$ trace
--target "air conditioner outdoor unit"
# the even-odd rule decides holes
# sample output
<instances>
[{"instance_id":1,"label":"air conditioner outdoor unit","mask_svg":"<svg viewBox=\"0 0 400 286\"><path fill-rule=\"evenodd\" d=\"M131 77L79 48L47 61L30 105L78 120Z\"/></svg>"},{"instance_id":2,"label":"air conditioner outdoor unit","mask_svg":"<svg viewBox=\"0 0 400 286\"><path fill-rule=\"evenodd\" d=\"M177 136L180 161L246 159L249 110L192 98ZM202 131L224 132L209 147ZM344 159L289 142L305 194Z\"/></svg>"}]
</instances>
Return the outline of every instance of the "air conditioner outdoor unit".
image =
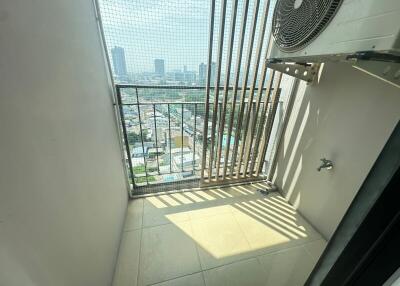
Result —
<instances>
[{"instance_id":1,"label":"air conditioner outdoor unit","mask_svg":"<svg viewBox=\"0 0 400 286\"><path fill-rule=\"evenodd\" d=\"M272 23L272 33L274 41L269 59L276 62L317 62L346 60L356 58L397 62L400 57L400 0L277 0Z\"/></svg>"}]
</instances>

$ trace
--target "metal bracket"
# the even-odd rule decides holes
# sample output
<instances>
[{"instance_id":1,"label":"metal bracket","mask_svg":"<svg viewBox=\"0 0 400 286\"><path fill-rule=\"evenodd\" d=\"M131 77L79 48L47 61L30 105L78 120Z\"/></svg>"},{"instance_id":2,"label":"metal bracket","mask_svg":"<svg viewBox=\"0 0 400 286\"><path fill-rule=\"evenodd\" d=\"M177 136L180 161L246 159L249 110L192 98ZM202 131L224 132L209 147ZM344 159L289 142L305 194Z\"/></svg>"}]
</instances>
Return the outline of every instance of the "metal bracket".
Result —
<instances>
[{"instance_id":1,"label":"metal bracket","mask_svg":"<svg viewBox=\"0 0 400 286\"><path fill-rule=\"evenodd\" d=\"M399 88L400 88L400 63L398 62L377 61L371 60L356 60L355 64L353 64L353 67L366 73L382 80Z\"/></svg>"},{"instance_id":2,"label":"metal bracket","mask_svg":"<svg viewBox=\"0 0 400 286\"><path fill-rule=\"evenodd\" d=\"M294 77L305 81L309 83L313 83L315 79L318 74L320 65L319 63L311 64L288 63L280 62L274 62L267 60L267 67L274 70L287 74Z\"/></svg>"}]
</instances>

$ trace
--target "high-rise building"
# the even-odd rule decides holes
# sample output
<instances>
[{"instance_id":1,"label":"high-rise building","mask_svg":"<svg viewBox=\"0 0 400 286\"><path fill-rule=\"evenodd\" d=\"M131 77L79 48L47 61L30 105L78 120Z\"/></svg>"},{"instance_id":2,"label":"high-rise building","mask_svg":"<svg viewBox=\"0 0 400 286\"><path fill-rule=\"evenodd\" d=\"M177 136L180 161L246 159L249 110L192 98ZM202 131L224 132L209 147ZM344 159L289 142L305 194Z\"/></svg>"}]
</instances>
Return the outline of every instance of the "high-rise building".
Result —
<instances>
[{"instance_id":1,"label":"high-rise building","mask_svg":"<svg viewBox=\"0 0 400 286\"><path fill-rule=\"evenodd\" d=\"M205 84L207 76L207 65L203 63L202 62L199 66L199 83L201 84ZM211 67L210 82L211 86L213 86L215 81L216 69L216 63L214 62L211 63Z\"/></svg>"},{"instance_id":2,"label":"high-rise building","mask_svg":"<svg viewBox=\"0 0 400 286\"><path fill-rule=\"evenodd\" d=\"M203 84L203 85L205 84L207 69L207 65L203 63L202 62L199 66L199 84Z\"/></svg>"},{"instance_id":3,"label":"high-rise building","mask_svg":"<svg viewBox=\"0 0 400 286\"><path fill-rule=\"evenodd\" d=\"M126 64L125 57L125 53L124 48L115 46L115 47L111 49L112 58L114 70L115 75L120 76L126 76L127 74Z\"/></svg>"},{"instance_id":4,"label":"high-rise building","mask_svg":"<svg viewBox=\"0 0 400 286\"><path fill-rule=\"evenodd\" d=\"M155 70L155 74L158 74L156 75L160 76L164 77L165 73L165 61L162 59L155 59L154 62Z\"/></svg>"},{"instance_id":5,"label":"high-rise building","mask_svg":"<svg viewBox=\"0 0 400 286\"><path fill-rule=\"evenodd\" d=\"M211 63L211 68L210 83L211 86L215 86L216 69L216 63L214 62Z\"/></svg>"}]
</instances>

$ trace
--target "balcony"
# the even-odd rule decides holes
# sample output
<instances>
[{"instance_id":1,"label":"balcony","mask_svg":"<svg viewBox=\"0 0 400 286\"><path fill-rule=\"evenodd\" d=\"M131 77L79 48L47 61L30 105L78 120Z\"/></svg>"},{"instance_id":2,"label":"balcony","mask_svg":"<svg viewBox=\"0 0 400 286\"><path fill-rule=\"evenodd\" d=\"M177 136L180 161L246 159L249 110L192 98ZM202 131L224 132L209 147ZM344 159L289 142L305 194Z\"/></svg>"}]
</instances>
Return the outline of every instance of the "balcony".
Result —
<instances>
[{"instance_id":1,"label":"balcony","mask_svg":"<svg viewBox=\"0 0 400 286\"><path fill-rule=\"evenodd\" d=\"M147 286L228 286L357 285L389 285L397 277L399 264L399 209L398 198L400 166L400 100L398 88L353 68L352 63L325 62L314 85L283 75L266 67L269 30L262 27L271 20L273 1L180 1L133 1L129 0L39 1L5 0L0 5L0 285ZM400 1L370 1L378 13ZM270 186L265 177L277 186L278 192L260 192ZM320 158L327 158L332 164L321 164ZM400 8L389 11L391 16L399 14ZM375 37L371 42L386 41L384 37ZM356 7L363 1L347 1ZM303 5L313 1L294 1Z\"/></svg>"}]
</instances>

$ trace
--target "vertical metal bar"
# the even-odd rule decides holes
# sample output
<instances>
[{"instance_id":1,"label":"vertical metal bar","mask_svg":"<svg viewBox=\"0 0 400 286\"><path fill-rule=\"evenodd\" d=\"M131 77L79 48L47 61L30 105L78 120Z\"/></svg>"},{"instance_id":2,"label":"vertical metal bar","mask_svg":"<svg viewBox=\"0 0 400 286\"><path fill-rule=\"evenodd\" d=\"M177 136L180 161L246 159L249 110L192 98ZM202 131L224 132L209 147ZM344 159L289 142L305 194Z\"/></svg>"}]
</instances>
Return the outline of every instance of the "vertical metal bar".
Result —
<instances>
[{"instance_id":1,"label":"vertical metal bar","mask_svg":"<svg viewBox=\"0 0 400 286\"><path fill-rule=\"evenodd\" d=\"M240 103L239 110L238 120L235 135L234 147L233 149L231 166L230 173L231 177L233 174L236 163L236 158L240 139L242 124L242 119L245 107L245 103L247 83L248 80L251 61L253 49L254 39L257 23L257 19L259 8L259 0L255 0L254 12L253 16L253 20L251 28L251 31L247 53L247 56L244 76L242 85L242 90ZM240 171L240 164L237 169L237 173L236 176L239 177Z\"/></svg>"},{"instance_id":2,"label":"vertical metal bar","mask_svg":"<svg viewBox=\"0 0 400 286\"><path fill-rule=\"evenodd\" d=\"M244 173L247 174L247 170L251 155L250 173L249 171L250 176L253 176L255 161L257 157L259 146L259 144L262 134L261 135L263 125L266 117L267 108L269 103L270 95L275 74L275 71L272 71L272 75L270 75L267 86L263 108L260 117L259 127L259 131L256 136L256 141L253 147L252 145L254 138L254 134L257 128L257 121L251 128L250 141L248 145L247 155L245 156L247 159L245 163L245 168ZM271 48L272 41L271 40L271 31L269 31L267 45L265 51L263 67L262 68L261 79L259 82L259 87L257 100L261 101L262 95L262 90L268 69L267 66L267 60L269 52ZM260 108L258 104L256 108L256 117ZM251 152L253 148L253 153Z\"/></svg>"},{"instance_id":3,"label":"vertical metal bar","mask_svg":"<svg viewBox=\"0 0 400 286\"><path fill-rule=\"evenodd\" d=\"M155 138L156 150L157 166L158 174L160 174L159 162L158 147L158 139L157 130L156 115L156 111L155 104L153 104L153 112L154 124Z\"/></svg>"},{"instance_id":4,"label":"vertical metal bar","mask_svg":"<svg viewBox=\"0 0 400 286\"><path fill-rule=\"evenodd\" d=\"M273 81L271 82L270 81L271 88L267 91L270 93L265 95L265 99L267 100L267 104L264 107L262 111L262 119L258 127L256 136L255 147L253 151L250 167L250 172L251 176L254 176L254 172L258 173L257 172L257 168L259 167L254 167L259 164L258 159L260 157L259 152L260 148L262 154L263 150L264 138L265 129L268 124L269 116L271 112L272 108L271 106L272 104L271 97L275 92L275 88L272 88L272 82L278 79L274 76L275 75L275 71L273 71L273 74L270 79Z\"/></svg>"},{"instance_id":5,"label":"vertical metal bar","mask_svg":"<svg viewBox=\"0 0 400 286\"><path fill-rule=\"evenodd\" d=\"M117 100L120 113L121 120L125 147L128 158L129 174L130 172L133 187L136 187L135 183L133 171L132 161L129 143L128 140L127 131L125 121L123 108L121 96L121 91L119 87L116 88L117 96Z\"/></svg>"},{"instance_id":6,"label":"vertical metal bar","mask_svg":"<svg viewBox=\"0 0 400 286\"><path fill-rule=\"evenodd\" d=\"M181 107L181 169L182 173L184 171L183 164L183 149L184 141L183 134L184 128L183 130L184 110L184 105L182 102Z\"/></svg>"},{"instance_id":7,"label":"vertical metal bar","mask_svg":"<svg viewBox=\"0 0 400 286\"><path fill-rule=\"evenodd\" d=\"M197 122L197 105L195 102L194 107L194 125L193 142L193 174L195 170L196 161L195 159L196 149L196 144Z\"/></svg>"},{"instance_id":8,"label":"vertical metal bar","mask_svg":"<svg viewBox=\"0 0 400 286\"><path fill-rule=\"evenodd\" d=\"M219 129L218 125L219 126L220 125L222 113L222 102L219 102L218 105L218 116L216 122L216 131L214 144L215 146L214 157L215 157L218 151L218 147L219 135L217 128ZM213 167L216 168L217 160L213 160ZM215 179L217 180L217 174Z\"/></svg>"},{"instance_id":9,"label":"vertical metal bar","mask_svg":"<svg viewBox=\"0 0 400 286\"><path fill-rule=\"evenodd\" d=\"M270 97L274 80L275 75L275 71L273 69L271 73L269 76L267 84L267 88L265 92L264 99L264 103L263 108L261 112L259 125L257 131L255 143L251 161L250 165L250 169L249 172L251 176L253 175L254 171L255 162L257 157L260 143L264 128L264 125L267 113L267 109L269 105ZM260 97L263 93L259 91L259 95Z\"/></svg>"},{"instance_id":10,"label":"vertical metal bar","mask_svg":"<svg viewBox=\"0 0 400 286\"><path fill-rule=\"evenodd\" d=\"M201 178L201 182L205 181L204 180L204 173L206 165L207 152L208 128L209 107L210 87L211 70L212 54L213 39L214 27L215 1L215 0L211 0L210 3L211 4L210 11L209 39L208 47L207 76L206 85L205 108L204 122L203 131L203 148L202 157ZM210 179L212 177L208 171Z\"/></svg>"},{"instance_id":11,"label":"vertical metal bar","mask_svg":"<svg viewBox=\"0 0 400 286\"><path fill-rule=\"evenodd\" d=\"M277 101L274 100L271 104L272 104L270 113L271 115L270 120L266 122L268 123L265 130L264 140L262 148L262 152L260 153L260 157L258 163L258 167L256 171L256 176L260 176L259 175L262 171L265 161L266 153L268 149L269 146L270 148L269 142L271 137L273 125L275 120L276 112L279 101L279 96L281 92L281 89L279 88L277 93L278 97Z\"/></svg>"},{"instance_id":12,"label":"vertical metal bar","mask_svg":"<svg viewBox=\"0 0 400 286\"><path fill-rule=\"evenodd\" d=\"M269 176L271 167L273 166L274 162L273 163L276 147L277 140L279 143L280 138L279 137L280 134L279 133L282 121L281 123L281 121L283 116L282 113L282 106L283 102L281 101L280 100L277 104L277 109L276 113L277 121L275 120L274 124L276 124L277 128L276 133L273 139L268 147L271 150L270 155L267 160L269 161L268 167L267 179L269 180L270 177ZM264 163L266 160L267 159L264 159ZM272 160L268 160L271 158L272 158ZM280 111L277 110L281 109L280 110Z\"/></svg>"},{"instance_id":13,"label":"vertical metal bar","mask_svg":"<svg viewBox=\"0 0 400 286\"><path fill-rule=\"evenodd\" d=\"M214 159L214 152L216 124L218 108L219 106L219 88L221 73L221 67L223 50L224 34L225 28L226 6L227 0L222 0L221 9L220 21L218 46L217 63L216 80L214 92L214 100L212 124L211 133L210 154L209 161L209 172L210 174L209 179L211 182L212 175L212 171Z\"/></svg>"},{"instance_id":14,"label":"vertical metal bar","mask_svg":"<svg viewBox=\"0 0 400 286\"><path fill-rule=\"evenodd\" d=\"M252 112L254 92L256 85L258 71L261 57L261 54L264 42L265 33L270 1L268 0L265 3L261 21L261 28L259 32L259 36L258 41L256 55L256 60L254 64L252 81L251 86L249 93L247 109L245 116L242 141L240 148L239 156L238 161L238 168L236 176L239 178L243 159L244 152L246 145L247 138L249 125ZM245 161L245 166L243 176L246 177L247 168L246 164L248 164L248 156L246 156ZM249 146L248 150L251 150L251 146ZM265 49L268 50L268 45ZM262 85L261 88L262 91Z\"/></svg>"},{"instance_id":15,"label":"vertical metal bar","mask_svg":"<svg viewBox=\"0 0 400 286\"><path fill-rule=\"evenodd\" d=\"M216 180L219 180L220 167L222 151L223 136L225 124L226 110L228 95L229 83L232 58L236 24L237 8L238 0L233 0L232 13L230 27L230 31L228 51L228 58L226 64L225 78L223 99L222 106L222 114L220 117L218 136L217 154L216 167ZM228 160L225 157L224 160Z\"/></svg>"},{"instance_id":16,"label":"vertical metal bar","mask_svg":"<svg viewBox=\"0 0 400 286\"><path fill-rule=\"evenodd\" d=\"M171 148L172 150L171 143L171 124L170 109L170 105L168 102L167 106L168 114L168 124L169 140L169 161L170 173L172 173L172 155Z\"/></svg>"},{"instance_id":17,"label":"vertical metal bar","mask_svg":"<svg viewBox=\"0 0 400 286\"><path fill-rule=\"evenodd\" d=\"M231 113L228 126L228 131L226 139L226 147L224 157L223 177L222 180L225 180L226 176L226 172L229 158L230 144L233 126L236 106L236 101L241 69L241 63L243 50L247 21L249 2L249 0L245 0L244 4L242 17L241 22L241 26L239 43L237 59L236 58L235 76L234 83L232 91L232 102Z\"/></svg>"},{"instance_id":18,"label":"vertical metal bar","mask_svg":"<svg viewBox=\"0 0 400 286\"><path fill-rule=\"evenodd\" d=\"M142 123L141 119L140 106L139 101L138 90L139 89L135 88L137 102L138 114L139 119L140 135L142 147L143 157L145 168L146 182L147 186L149 184L148 180L147 163L145 153L144 143L143 136Z\"/></svg>"},{"instance_id":19,"label":"vertical metal bar","mask_svg":"<svg viewBox=\"0 0 400 286\"><path fill-rule=\"evenodd\" d=\"M256 176L259 176L263 166L266 153L274 121L277 108L277 105L279 101L281 91L280 86L281 79L282 77L282 73L279 73L276 86L274 90L274 93L272 99L271 105L271 110L268 115L267 123L265 124L263 141L261 147L262 145L262 151L259 155L258 166L256 170Z\"/></svg>"},{"instance_id":20,"label":"vertical metal bar","mask_svg":"<svg viewBox=\"0 0 400 286\"><path fill-rule=\"evenodd\" d=\"M252 104L251 115L249 123L251 127L253 123L257 123L257 120L255 112L256 108L256 102L253 101ZM248 143L249 139L248 137L246 141L247 141Z\"/></svg>"},{"instance_id":21,"label":"vertical metal bar","mask_svg":"<svg viewBox=\"0 0 400 286\"><path fill-rule=\"evenodd\" d=\"M295 78L294 79L287 103L287 106L285 111L284 112L284 116L282 124L281 122L281 127L279 131L279 134L276 140L276 147L274 151L273 159L271 160L271 164L268 173L268 180L272 181L272 177L276 167L277 161L277 157L279 150L281 146L282 139L286 131L287 126L293 107L295 99L298 89L300 83L300 79ZM283 102L280 101L280 105L283 110Z\"/></svg>"},{"instance_id":22,"label":"vertical metal bar","mask_svg":"<svg viewBox=\"0 0 400 286\"><path fill-rule=\"evenodd\" d=\"M245 162L244 171L245 177L247 174L250 158L251 156L253 161L256 157L252 156L251 153L252 148L254 149L253 154L258 151L258 147L257 143L253 146L254 134L256 132L257 120L251 126L249 137L250 137L246 152L245 158L246 158ZM265 50L263 68L262 66L261 78L259 81L257 100L256 109L255 113L257 118L260 107L260 103L262 98L262 92L267 72L268 68L267 67L267 58L269 50L269 43ZM268 86L267 90L268 94L266 94L266 100L264 107L266 113L269 97L269 93L271 89L272 85L270 87L269 84L272 84L274 74L270 77ZM261 127L264 122L265 118L265 113L261 113L261 117L264 117L262 121L260 117L260 125ZM250 165L250 176L254 175L253 174L253 169L254 165L253 162L251 167ZM271 36L269 33L268 44L271 40Z\"/></svg>"}]
</instances>

